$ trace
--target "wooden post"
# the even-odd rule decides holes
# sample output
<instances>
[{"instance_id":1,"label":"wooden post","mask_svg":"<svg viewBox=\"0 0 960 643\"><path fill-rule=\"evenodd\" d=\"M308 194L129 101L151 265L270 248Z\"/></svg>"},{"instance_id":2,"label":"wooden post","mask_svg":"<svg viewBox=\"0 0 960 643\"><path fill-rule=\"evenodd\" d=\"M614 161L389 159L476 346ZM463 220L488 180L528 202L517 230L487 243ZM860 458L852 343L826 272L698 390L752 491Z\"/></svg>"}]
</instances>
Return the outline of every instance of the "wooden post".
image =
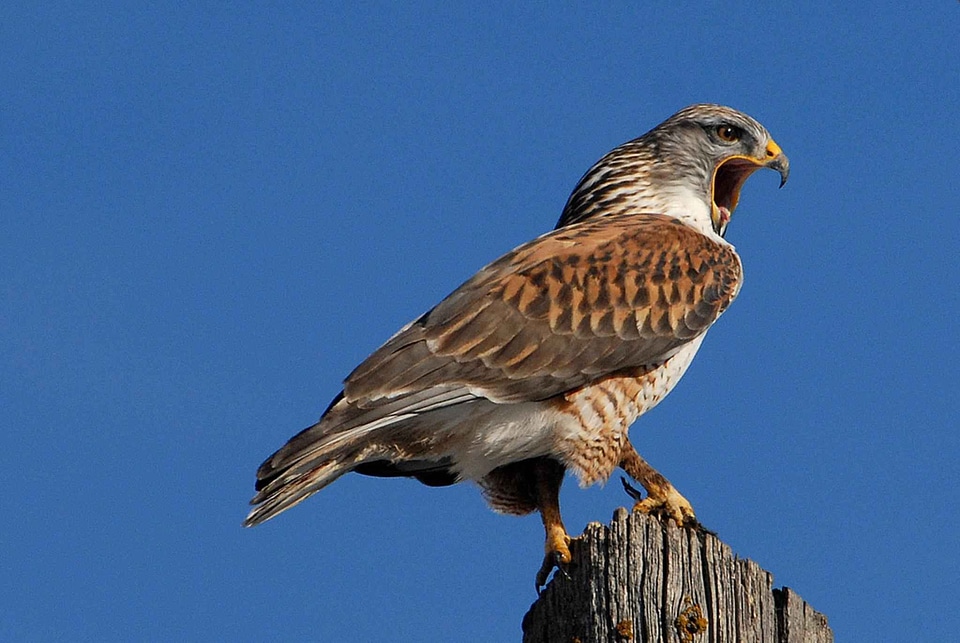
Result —
<instances>
[{"instance_id":1,"label":"wooden post","mask_svg":"<svg viewBox=\"0 0 960 643\"><path fill-rule=\"evenodd\" d=\"M523 619L524 643L678 643L833 643L833 635L825 618L788 588L773 589L773 576L750 560L736 558L729 547L712 534L662 524L658 519L618 508L609 527L592 522L572 545L573 560L567 576L557 573Z\"/></svg>"}]
</instances>

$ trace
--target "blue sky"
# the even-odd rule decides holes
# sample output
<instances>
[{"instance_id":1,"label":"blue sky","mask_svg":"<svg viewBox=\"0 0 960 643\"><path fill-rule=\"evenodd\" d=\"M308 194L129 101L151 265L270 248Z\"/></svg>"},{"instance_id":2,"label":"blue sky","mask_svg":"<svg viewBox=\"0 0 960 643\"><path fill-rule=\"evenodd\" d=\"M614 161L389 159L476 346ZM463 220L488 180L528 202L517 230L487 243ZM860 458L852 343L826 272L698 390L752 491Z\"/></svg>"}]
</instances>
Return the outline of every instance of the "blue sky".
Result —
<instances>
[{"instance_id":1,"label":"blue sky","mask_svg":"<svg viewBox=\"0 0 960 643\"><path fill-rule=\"evenodd\" d=\"M352 367L395 331L496 256L552 227L577 179L599 156L693 102L720 102L744 110L765 124L792 160L791 181L779 192L774 172L751 178L728 232L745 263L745 286L672 396L632 427L633 443L691 500L704 524L826 614L841 641L947 640L960 628L953 602L960 564L958 392L960 92L960 3L927 3L659 3L644 2L588 8L437 5L291 8L99 4L46 7L8 2L0 12L0 465L5 525L0 532L0 640L517 640L543 550L539 519L495 516L469 484L433 490L412 482L347 476L294 510L253 531L240 528L259 461L319 415ZM582 491L569 479L561 500L572 533L628 502L618 483Z\"/></svg>"}]
</instances>

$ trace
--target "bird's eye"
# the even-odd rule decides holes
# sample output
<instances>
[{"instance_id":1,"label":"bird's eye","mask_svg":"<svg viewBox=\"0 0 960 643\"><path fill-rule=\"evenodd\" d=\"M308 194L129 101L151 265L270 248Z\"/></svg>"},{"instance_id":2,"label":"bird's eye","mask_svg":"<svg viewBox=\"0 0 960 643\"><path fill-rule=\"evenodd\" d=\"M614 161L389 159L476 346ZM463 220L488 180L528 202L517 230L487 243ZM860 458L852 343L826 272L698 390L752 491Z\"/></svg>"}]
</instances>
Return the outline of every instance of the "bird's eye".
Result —
<instances>
[{"instance_id":1,"label":"bird's eye","mask_svg":"<svg viewBox=\"0 0 960 643\"><path fill-rule=\"evenodd\" d=\"M720 139L726 142L731 143L739 141L742 133L737 127L727 124L722 124L717 127L717 134Z\"/></svg>"}]
</instances>

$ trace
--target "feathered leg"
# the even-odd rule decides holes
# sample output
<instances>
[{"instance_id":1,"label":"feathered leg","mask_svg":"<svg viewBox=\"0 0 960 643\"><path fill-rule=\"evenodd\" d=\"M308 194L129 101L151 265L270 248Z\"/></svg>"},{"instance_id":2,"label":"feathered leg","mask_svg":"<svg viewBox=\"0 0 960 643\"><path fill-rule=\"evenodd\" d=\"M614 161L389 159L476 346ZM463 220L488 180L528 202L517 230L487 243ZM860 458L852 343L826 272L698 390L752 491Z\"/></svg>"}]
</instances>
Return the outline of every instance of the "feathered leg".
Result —
<instances>
[{"instance_id":1,"label":"feathered leg","mask_svg":"<svg viewBox=\"0 0 960 643\"><path fill-rule=\"evenodd\" d=\"M648 494L646 498L642 498L638 491L624 481L624 486L628 493L637 501L632 509L648 514L652 514L673 520L679 526L697 526L694 511L689 501L680 494L667 479L646 462L628 441L621 453L620 468L642 485Z\"/></svg>"}]
</instances>

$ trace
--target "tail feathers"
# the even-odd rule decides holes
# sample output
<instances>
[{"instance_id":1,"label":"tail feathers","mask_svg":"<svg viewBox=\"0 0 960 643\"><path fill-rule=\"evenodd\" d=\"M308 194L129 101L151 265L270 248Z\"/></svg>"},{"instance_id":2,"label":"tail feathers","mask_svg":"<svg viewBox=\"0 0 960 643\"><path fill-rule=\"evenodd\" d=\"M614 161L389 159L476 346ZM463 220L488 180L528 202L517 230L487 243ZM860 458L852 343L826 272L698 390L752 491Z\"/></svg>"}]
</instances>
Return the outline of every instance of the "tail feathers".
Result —
<instances>
[{"instance_id":1,"label":"tail feathers","mask_svg":"<svg viewBox=\"0 0 960 643\"><path fill-rule=\"evenodd\" d=\"M308 471L275 479L265 487L251 500L251 504L256 505L250 512L243 523L244 527L251 527L266 521L301 502L314 493L320 490L351 469L336 461L328 461Z\"/></svg>"},{"instance_id":2,"label":"tail feathers","mask_svg":"<svg viewBox=\"0 0 960 643\"><path fill-rule=\"evenodd\" d=\"M476 396L461 390L437 389L380 401L368 408L346 401L342 394L335 399L319 422L296 435L262 464L257 471L256 494L251 501L253 508L244 522L244 526L253 526L269 519L302 501L346 473L356 470L367 475L414 477L429 485L452 484L459 479L453 469L447 448L433 449L443 442L439 437L445 434L449 420L441 409L477 400Z\"/></svg>"},{"instance_id":3,"label":"tail feathers","mask_svg":"<svg viewBox=\"0 0 960 643\"><path fill-rule=\"evenodd\" d=\"M379 445L364 439L344 442L342 435L337 434L335 440L323 439L308 445L294 445L293 440L260 466L256 485L257 493L250 502L255 506L244 521L244 526L251 527L266 521L301 502L348 472L354 471L366 475L381 477L413 477L430 486L443 486L455 483L460 479L452 469L452 461L445 457L412 458L395 444L388 446ZM367 433L360 433L365 438Z\"/></svg>"},{"instance_id":4,"label":"tail feathers","mask_svg":"<svg viewBox=\"0 0 960 643\"><path fill-rule=\"evenodd\" d=\"M297 435L264 462L257 471L256 492L250 503L255 506L244 521L244 525L249 527L264 522L295 505L328 485L344 474L357 469L368 475L397 475L417 477L438 484L442 483L438 469L446 469L448 463L429 457L423 463L410 457L410 452L402 445L423 440L420 432L410 432L411 427L404 422L409 417L399 416L380 420L346 430L331 433L322 421Z\"/></svg>"},{"instance_id":5,"label":"tail feathers","mask_svg":"<svg viewBox=\"0 0 960 643\"><path fill-rule=\"evenodd\" d=\"M329 432L322 420L293 437L280 449L263 462L257 472L256 488L257 494L250 500L254 506L244 522L244 526L253 526L269 519L297 504L334 481L364 461L375 449L369 449L369 425L338 432Z\"/></svg>"}]
</instances>

